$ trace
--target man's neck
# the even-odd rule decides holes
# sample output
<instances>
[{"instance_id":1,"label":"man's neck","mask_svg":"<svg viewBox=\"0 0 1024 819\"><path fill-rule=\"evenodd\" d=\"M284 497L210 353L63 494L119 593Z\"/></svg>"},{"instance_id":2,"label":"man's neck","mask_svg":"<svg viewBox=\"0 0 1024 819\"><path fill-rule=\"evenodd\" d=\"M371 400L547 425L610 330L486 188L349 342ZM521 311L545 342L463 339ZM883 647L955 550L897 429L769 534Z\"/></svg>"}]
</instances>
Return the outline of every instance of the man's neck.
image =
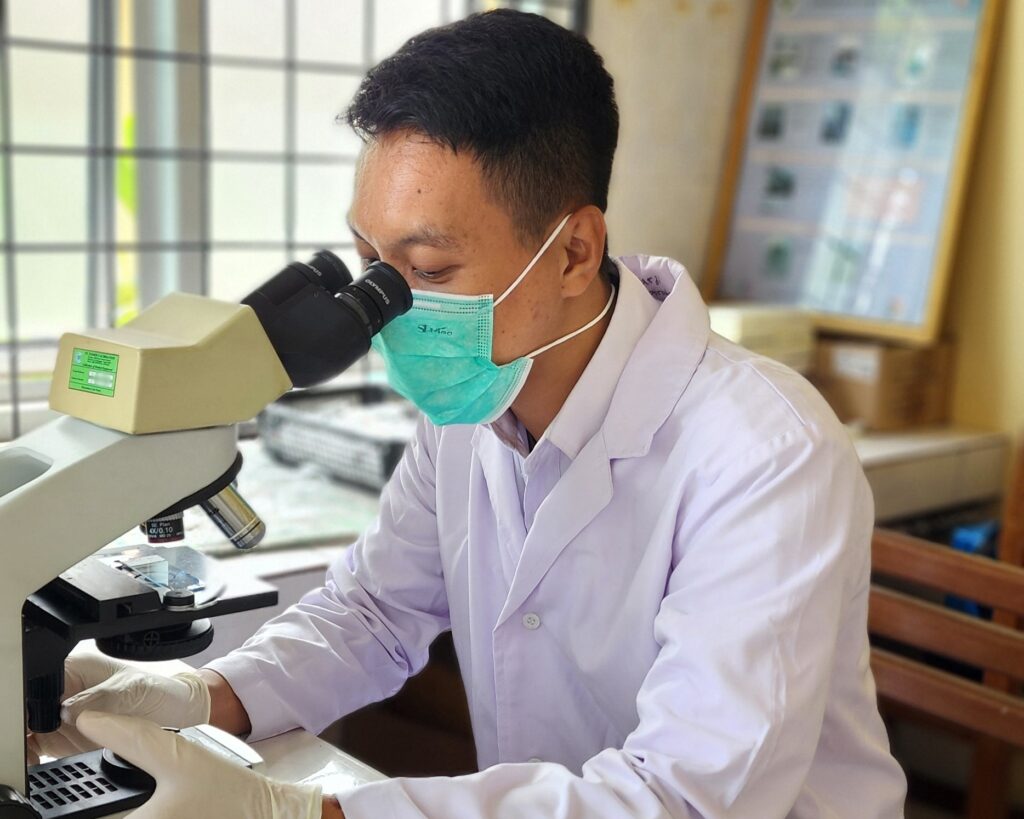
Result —
<instances>
[{"instance_id":1,"label":"man's neck","mask_svg":"<svg viewBox=\"0 0 1024 819\"><path fill-rule=\"evenodd\" d=\"M527 382L511 406L512 411L534 439L539 440L560 410L589 363L601 341L611 319L611 310L594 327L538 356L534 361ZM584 325L601 312L611 295L611 286L604 277L598 277L579 300L579 310L574 310L574 324L566 332Z\"/></svg>"}]
</instances>

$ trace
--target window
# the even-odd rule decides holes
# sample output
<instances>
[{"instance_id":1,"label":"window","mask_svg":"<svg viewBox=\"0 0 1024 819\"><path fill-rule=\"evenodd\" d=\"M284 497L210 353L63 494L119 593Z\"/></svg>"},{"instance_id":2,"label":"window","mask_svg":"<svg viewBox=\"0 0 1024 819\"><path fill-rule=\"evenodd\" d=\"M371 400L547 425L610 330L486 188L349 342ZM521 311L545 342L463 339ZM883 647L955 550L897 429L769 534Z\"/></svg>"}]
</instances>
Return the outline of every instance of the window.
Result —
<instances>
[{"instance_id":1,"label":"window","mask_svg":"<svg viewBox=\"0 0 1024 819\"><path fill-rule=\"evenodd\" d=\"M580 0L499 2L467 0L157 0L0 0L0 365L0 440L14 437L48 418L46 399L59 336L65 330L121 324L168 291L183 290L235 301L287 262L330 247L355 269L357 262L345 225L359 141L334 119L351 98L364 72L419 30L500 5L546 14L563 25L583 28L587 3Z\"/></svg>"}]
</instances>

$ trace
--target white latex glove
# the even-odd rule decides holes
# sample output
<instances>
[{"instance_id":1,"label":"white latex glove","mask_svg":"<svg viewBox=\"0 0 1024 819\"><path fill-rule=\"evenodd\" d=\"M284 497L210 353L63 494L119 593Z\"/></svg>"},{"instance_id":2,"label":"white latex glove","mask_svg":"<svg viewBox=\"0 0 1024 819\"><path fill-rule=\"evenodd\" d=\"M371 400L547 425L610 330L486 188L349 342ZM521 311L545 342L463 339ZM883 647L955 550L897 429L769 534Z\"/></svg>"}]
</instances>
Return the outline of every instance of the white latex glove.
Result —
<instances>
[{"instance_id":1,"label":"white latex glove","mask_svg":"<svg viewBox=\"0 0 1024 819\"><path fill-rule=\"evenodd\" d=\"M99 747L82 736L75 726L76 717L85 709L143 717L163 726L182 728L209 722L211 702L209 690L205 682L194 672L186 672L169 677L143 671L98 653L80 653L68 657L65 664L65 684L61 728L51 733L30 735L28 741L30 756L43 754L59 758Z\"/></svg>"},{"instance_id":2,"label":"white latex glove","mask_svg":"<svg viewBox=\"0 0 1024 819\"><path fill-rule=\"evenodd\" d=\"M291 784L278 782L228 761L171 731L165 731L149 720L85 710L79 715L76 726L89 741L107 748L149 773L156 781L156 792L145 804L128 815L127 819L166 819L170 817L217 817L221 819L320 819L322 812L322 791L320 786Z\"/></svg>"}]
</instances>

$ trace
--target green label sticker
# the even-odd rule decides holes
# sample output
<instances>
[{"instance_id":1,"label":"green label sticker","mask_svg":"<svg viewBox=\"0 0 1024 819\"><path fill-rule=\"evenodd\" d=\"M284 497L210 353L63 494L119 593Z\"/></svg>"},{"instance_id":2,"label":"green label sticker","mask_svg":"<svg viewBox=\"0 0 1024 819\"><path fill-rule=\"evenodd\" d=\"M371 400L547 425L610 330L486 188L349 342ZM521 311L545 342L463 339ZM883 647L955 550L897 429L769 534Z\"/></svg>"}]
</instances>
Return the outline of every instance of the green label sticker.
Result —
<instances>
[{"instance_id":1,"label":"green label sticker","mask_svg":"<svg viewBox=\"0 0 1024 819\"><path fill-rule=\"evenodd\" d=\"M69 389L91 393L108 397L114 396L119 357L117 354L103 353L74 347L70 373Z\"/></svg>"}]
</instances>

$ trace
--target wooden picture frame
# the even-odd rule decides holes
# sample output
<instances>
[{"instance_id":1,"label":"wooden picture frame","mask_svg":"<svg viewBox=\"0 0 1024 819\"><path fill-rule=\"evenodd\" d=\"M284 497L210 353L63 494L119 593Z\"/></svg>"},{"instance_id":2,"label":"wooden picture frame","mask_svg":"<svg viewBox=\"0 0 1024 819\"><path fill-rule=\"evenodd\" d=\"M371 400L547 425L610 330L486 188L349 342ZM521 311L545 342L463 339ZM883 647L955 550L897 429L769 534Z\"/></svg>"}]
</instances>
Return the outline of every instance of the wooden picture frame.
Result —
<instances>
[{"instance_id":1,"label":"wooden picture frame","mask_svg":"<svg viewBox=\"0 0 1024 819\"><path fill-rule=\"evenodd\" d=\"M841 311L794 298L767 298L758 293L751 300L810 306L818 329L871 336L922 345L934 342L939 336L970 168L1003 0L948 0L963 20L965 6L976 7L970 56L966 63L966 82L960 87L959 114L952 128L952 150L940 157L947 162L943 193L928 202L934 207L937 202L939 217L932 225L936 236L931 245L930 265L923 257L929 242L923 232L915 240L922 249L916 260L923 283L915 294L916 304L913 315L898 317ZM748 161L755 149L752 119L769 66L764 58L768 41L774 34L773 23L780 0L754 0L732 127L728 139L721 182L713 213L701 289L706 302L725 297L731 300L746 300L741 290L757 286L729 280L730 271L726 269L730 251L736 252L735 224L741 206L741 186L746 180L748 193L756 164ZM816 222L799 224L803 235L797 240L814 249L831 238L826 231L823 217ZM807 264L798 276L828 276ZM860 89L836 91L834 97L849 96ZM843 151L835 152L837 168L843 160ZM907 164L916 160L911 152L907 151ZM903 1L901 7L913 6L915 0ZM801 2L781 3L800 9ZM934 10L938 1L928 0L927 5ZM836 28L832 35L838 37L842 31ZM871 228L862 228L862 235L867 235ZM878 0L878 6L886 6L885 0ZM813 6L815 0L806 0L806 5ZM811 21L821 28L821 20Z\"/></svg>"}]
</instances>

